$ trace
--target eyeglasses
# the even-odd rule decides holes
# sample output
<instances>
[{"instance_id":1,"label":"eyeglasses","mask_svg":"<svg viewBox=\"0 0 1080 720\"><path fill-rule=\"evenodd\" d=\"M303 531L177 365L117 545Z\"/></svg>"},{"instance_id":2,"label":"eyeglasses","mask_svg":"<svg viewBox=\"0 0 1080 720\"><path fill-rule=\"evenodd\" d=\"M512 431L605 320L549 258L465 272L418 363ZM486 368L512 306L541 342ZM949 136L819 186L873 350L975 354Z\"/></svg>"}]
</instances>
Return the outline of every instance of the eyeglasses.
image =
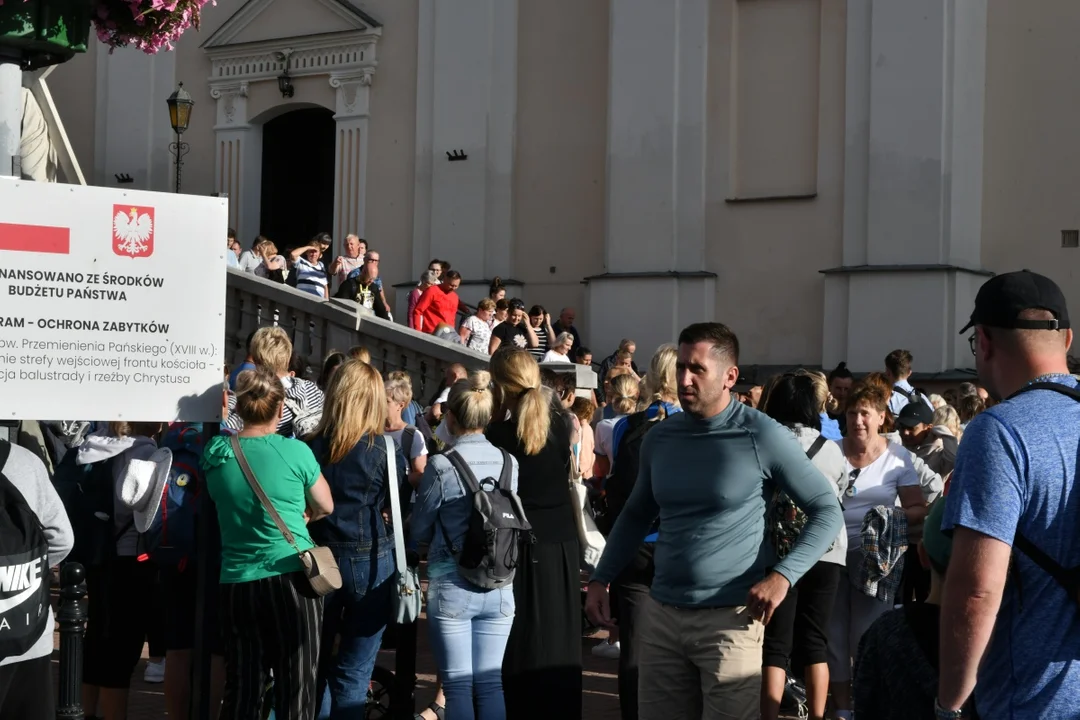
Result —
<instances>
[{"instance_id":1,"label":"eyeglasses","mask_svg":"<svg viewBox=\"0 0 1080 720\"><path fill-rule=\"evenodd\" d=\"M377 258L368 258L365 262L369 263L370 264L379 264L380 260Z\"/></svg>"},{"instance_id":2,"label":"eyeglasses","mask_svg":"<svg viewBox=\"0 0 1080 720\"><path fill-rule=\"evenodd\" d=\"M977 354L976 352L977 344L977 336L974 332L968 339L971 352L973 356Z\"/></svg>"}]
</instances>

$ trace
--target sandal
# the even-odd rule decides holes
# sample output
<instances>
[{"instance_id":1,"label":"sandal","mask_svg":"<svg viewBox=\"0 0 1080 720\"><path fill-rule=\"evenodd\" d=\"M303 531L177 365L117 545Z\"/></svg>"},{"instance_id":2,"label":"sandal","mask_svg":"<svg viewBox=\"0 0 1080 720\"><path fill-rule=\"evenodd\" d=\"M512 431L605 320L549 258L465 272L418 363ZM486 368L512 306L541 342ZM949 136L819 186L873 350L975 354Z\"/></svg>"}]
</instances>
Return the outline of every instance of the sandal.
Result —
<instances>
[{"instance_id":1,"label":"sandal","mask_svg":"<svg viewBox=\"0 0 1080 720\"><path fill-rule=\"evenodd\" d=\"M433 712L438 720L445 720L445 706L438 705L437 703L433 702L425 709ZM422 713L416 713L414 716L414 720L424 720Z\"/></svg>"}]
</instances>

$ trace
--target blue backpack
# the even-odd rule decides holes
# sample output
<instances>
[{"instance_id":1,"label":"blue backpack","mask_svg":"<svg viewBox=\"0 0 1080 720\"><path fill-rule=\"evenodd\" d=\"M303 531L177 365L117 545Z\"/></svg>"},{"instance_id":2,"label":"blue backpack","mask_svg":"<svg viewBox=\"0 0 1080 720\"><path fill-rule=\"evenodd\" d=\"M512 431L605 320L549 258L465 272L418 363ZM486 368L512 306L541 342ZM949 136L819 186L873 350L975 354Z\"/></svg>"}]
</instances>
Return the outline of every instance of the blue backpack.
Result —
<instances>
[{"instance_id":1,"label":"blue backpack","mask_svg":"<svg viewBox=\"0 0 1080 720\"><path fill-rule=\"evenodd\" d=\"M159 445L172 451L172 463L168 482L160 500L161 505L151 525L140 537L142 551L160 566L173 567L182 571L196 555L197 515L203 479L199 464L203 448L202 425L195 423L173 423L166 431Z\"/></svg>"}]
</instances>

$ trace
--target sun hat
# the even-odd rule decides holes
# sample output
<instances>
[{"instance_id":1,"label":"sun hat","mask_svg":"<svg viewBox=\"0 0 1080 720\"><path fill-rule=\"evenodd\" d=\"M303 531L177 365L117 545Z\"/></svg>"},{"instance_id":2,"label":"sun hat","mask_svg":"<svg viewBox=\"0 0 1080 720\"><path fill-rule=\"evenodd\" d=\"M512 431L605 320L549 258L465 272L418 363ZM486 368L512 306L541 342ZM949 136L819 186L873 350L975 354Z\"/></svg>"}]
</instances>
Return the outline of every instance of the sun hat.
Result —
<instances>
[{"instance_id":1,"label":"sun hat","mask_svg":"<svg viewBox=\"0 0 1080 720\"><path fill-rule=\"evenodd\" d=\"M128 462L121 485L120 499L122 503L133 511L135 529L141 533L147 532L153 523L161 505L161 499L168 483L172 462L172 452L166 448L158 448L147 460L133 459Z\"/></svg>"}]
</instances>

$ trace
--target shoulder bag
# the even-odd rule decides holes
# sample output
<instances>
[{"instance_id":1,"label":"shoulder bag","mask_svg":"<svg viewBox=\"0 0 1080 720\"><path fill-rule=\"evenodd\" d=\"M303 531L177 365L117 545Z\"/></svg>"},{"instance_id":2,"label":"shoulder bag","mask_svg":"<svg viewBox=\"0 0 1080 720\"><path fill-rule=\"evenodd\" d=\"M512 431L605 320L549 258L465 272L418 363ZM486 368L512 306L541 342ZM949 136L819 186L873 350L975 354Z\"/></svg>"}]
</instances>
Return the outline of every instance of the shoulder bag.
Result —
<instances>
[{"instance_id":1,"label":"shoulder bag","mask_svg":"<svg viewBox=\"0 0 1080 720\"><path fill-rule=\"evenodd\" d=\"M285 539L296 551L302 563L305 575L313 591L319 596L323 596L341 588L342 580L336 560L329 548L316 546L304 551L299 550L293 534L288 528L274 507L258 481L243 452L237 435L232 435L231 445L238 462L249 485Z\"/></svg>"},{"instance_id":2,"label":"shoulder bag","mask_svg":"<svg viewBox=\"0 0 1080 720\"><path fill-rule=\"evenodd\" d=\"M605 538L598 528L591 512L588 496L588 489L579 481L580 473L577 468L577 463L571 449L570 458L570 467L568 475L570 498L576 526L581 551L580 558L581 569L590 573L594 571L606 546Z\"/></svg>"},{"instance_id":3,"label":"shoulder bag","mask_svg":"<svg viewBox=\"0 0 1080 720\"><path fill-rule=\"evenodd\" d=\"M404 527L400 503L400 491L396 460L397 451L392 436L383 435L387 454L387 493L390 498L395 550L396 572L396 582L392 598L392 620L398 624L411 624L417 620L421 612L422 598L417 569L408 565L405 549L404 536Z\"/></svg>"}]
</instances>

